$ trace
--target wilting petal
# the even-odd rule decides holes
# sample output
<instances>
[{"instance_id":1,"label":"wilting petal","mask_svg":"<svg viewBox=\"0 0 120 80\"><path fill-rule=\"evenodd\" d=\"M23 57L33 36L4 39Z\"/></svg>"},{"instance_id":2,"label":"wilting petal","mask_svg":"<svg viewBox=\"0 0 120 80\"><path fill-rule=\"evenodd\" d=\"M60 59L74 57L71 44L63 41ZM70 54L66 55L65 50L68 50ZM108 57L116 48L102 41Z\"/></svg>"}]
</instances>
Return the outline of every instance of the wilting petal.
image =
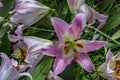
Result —
<instances>
[{"instance_id":1,"label":"wilting petal","mask_svg":"<svg viewBox=\"0 0 120 80\"><path fill-rule=\"evenodd\" d=\"M89 8L91 11L94 17L100 21L100 23L98 27L96 28L101 29L103 27L106 22L106 21L108 18L108 16L104 14L101 14L96 11L90 7Z\"/></svg>"},{"instance_id":2,"label":"wilting petal","mask_svg":"<svg viewBox=\"0 0 120 80\"><path fill-rule=\"evenodd\" d=\"M9 33L8 37L11 42L16 42L20 40L21 38L17 36L13 35L10 35Z\"/></svg>"},{"instance_id":3,"label":"wilting petal","mask_svg":"<svg viewBox=\"0 0 120 80\"><path fill-rule=\"evenodd\" d=\"M111 74L109 74L105 71L108 69L103 67L105 67L104 64L103 62L103 64L99 66L97 70L99 71L99 75L109 80L116 80L116 78L113 78ZM107 66L106 65L106 67L107 67Z\"/></svg>"},{"instance_id":4,"label":"wilting petal","mask_svg":"<svg viewBox=\"0 0 120 80\"><path fill-rule=\"evenodd\" d=\"M107 53L106 57L106 61L104 62L108 63L109 60L113 57L113 53L109 50Z\"/></svg>"},{"instance_id":5,"label":"wilting petal","mask_svg":"<svg viewBox=\"0 0 120 80\"><path fill-rule=\"evenodd\" d=\"M83 13L79 13L81 14L76 15L72 22L71 27L69 29L69 36L71 36L71 38L74 37L73 39L76 40L74 39L79 39L80 35L82 34L83 24L84 23L82 23L84 18L84 14Z\"/></svg>"},{"instance_id":6,"label":"wilting petal","mask_svg":"<svg viewBox=\"0 0 120 80\"><path fill-rule=\"evenodd\" d=\"M94 70L94 65L89 57L86 53L80 53L79 58L74 60L83 67L86 71L91 72Z\"/></svg>"},{"instance_id":7,"label":"wilting petal","mask_svg":"<svg viewBox=\"0 0 120 80\"><path fill-rule=\"evenodd\" d=\"M21 26L18 26L16 30L15 29L15 33L19 36L22 36L24 25L19 25Z\"/></svg>"},{"instance_id":8,"label":"wilting petal","mask_svg":"<svg viewBox=\"0 0 120 80\"><path fill-rule=\"evenodd\" d=\"M68 24L64 21L62 19L56 18L51 18L52 23L54 27L56 33L60 41L64 41L69 28L69 24Z\"/></svg>"},{"instance_id":9,"label":"wilting petal","mask_svg":"<svg viewBox=\"0 0 120 80\"><path fill-rule=\"evenodd\" d=\"M69 7L71 12L74 13L79 10L80 6L83 4L85 0L67 0L68 4Z\"/></svg>"},{"instance_id":10,"label":"wilting petal","mask_svg":"<svg viewBox=\"0 0 120 80\"><path fill-rule=\"evenodd\" d=\"M11 42L15 42L19 41L23 39L22 35L24 27L24 25L20 25L20 27L19 25L15 31L15 34L17 35L14 35L8 34L8 37Z\"/></svg>"},{"instance_id":11,"label":"wilting petal","mask_svg":"<svg viewBox=\"0 0 120 80\"><path fill-rule=\"evenodd\" d=\"M95 41L83 40L79 40L77 43L78 47L77 45L77 50L81 52L87 52L91 51L96 50L102 47L107 43L103 41ZM79 46L80 45L82 46Z\"/></svg>"},{"instance_id":12,"label":"wilting petal","mask_svg":"<svg viewBox=\"0 0 120 80\"><path fill-rule=\"evenodd\" d=\"M65 70L63 69L67 68L65 67L70 64L73 58L74 57L72 57L68 59L61 58L59 55L56 57L56 59L54 63L53 71L55 75L59 74Z\"/></svg>"}]
</instances>

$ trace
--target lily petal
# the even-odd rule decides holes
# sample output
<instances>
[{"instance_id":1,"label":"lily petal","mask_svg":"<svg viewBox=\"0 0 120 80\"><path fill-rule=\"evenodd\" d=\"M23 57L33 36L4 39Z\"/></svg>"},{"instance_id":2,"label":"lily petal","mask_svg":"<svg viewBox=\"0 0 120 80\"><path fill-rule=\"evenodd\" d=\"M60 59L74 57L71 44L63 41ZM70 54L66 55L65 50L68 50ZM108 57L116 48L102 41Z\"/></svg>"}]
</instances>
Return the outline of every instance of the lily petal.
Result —
<instances>
[{"instance_id":1,"label":"lily petal","mask_svg":"<svg viewBox=\"0 0 120 80\"><path fill-rule=\"evenodd\" d=\"M53 43L51 41L44 39L31 36L28 36L24 37L24 42L27 46L28 50L28 52L26 60L27 62L31 62L32 57L33 59L37 59L37 58L41 53L42 55L41 50L41 49L45 48L51 45ZM32 61L33 61L33 60L32 59Z\"/></svg>"},{"instance_id":2,"label":"lily petal","mask_svg":"<svg viewBox=\"0 0 120 80\"><path fill-rule=\"evenodd\" d=\"M8 34L8 37L11 42L16 42L23 39L22 35L23 31L24 25L20 25L20 27L19 25L15 31L15 34L17 35L14 35Z\"/></svg>"},{"instance_id":3,"label":"lily petal","mask_svg":"<svg viewBox=\"0 0 120 80\"><path fill-rule=\"evenodd\" d=\"M120 52L118 53L113 57L115 61L116 60L120 60Z\"/></svg>"},{"instance_id":4,"label":"lily petal","mask_svg":"<svg viewBox=\"0 0 120 80\"><path fill-rule=\"evenodd\" d=\"M106 61L105 61L107 64L109 60L114 56L112 52L109 50L108 51L106 57Z\"/></svg>"},{"instance_id":5,"label":"lily petal","mask_svg":"<svg viewBox=\"0 0 120 80\"><path fill-rule=\"evenodd\" d=\"M15 32L18 36L22 36L24 25L19 25L21 26L18 26Z\"/></svg>"},{"instance_id":6,"label":"lily petal","mask_svg":"<svg viewBox=\"0 0 120 80\"><path fill-rule=\"evenodd\" d=\"M18 0L16 1L17 3L13 11L10 12L14 12L23 13L30 12L34 12L36 9L33 8L38 8L39 10L40 6L40 5L44 6L38 2L34 0L23 0L25 1L20 0L22 1ZM21 7L21 5L22 5L22 6ZM31 8L31 9L30 10L30 8Z\"/></svg>"},{"instance_id":7,"label":"lily petal","mask_svg":"<svg viewBox=\"0 0 120 80\"><path fill-rule=\"evenodd\" d=\"M95 40L96 41L92 40L94 41L84 40L81 40L77 41L77 43L78 45L77 50L81 52L86 52L84 53L91 51L96 50L102 47L107 43L103 41L99 41ZM79 47L79 43L80 45L83 47Z\"/></svg>"},{"instance_id":8,"label":"lily petal","mask_svg":"<svg viewBox=\"0 0 120 80\"><path fill-rule=\"evenodd\" d=\"M57 55L59 52L59 48L60 42L58 42L54 45L52 45L46 48L41 49L42 53L49 56L57 56Z\"/></svg>"},{"instance_id":9,"label":"lily petal","mask_svg":"<svg viewBox=\"0 0 120 80\"><path fill-rule=\"evenodd\" d=\"M88 5L84 3L80 8L79 12L80 11L82 14L83 12L85 17L84 20L85 22L84 25L85 28L87 22L87 24L91 23L89 24L94 24L95 20L94 16L93 15L90 10Z\"/></svg>"},{"instance_id":10,"label":"lily petal","mask_svg":"<svg viewBox=\"0 0 120 80\"><path fill-rule=\"evenodd\" d=\"M2 60L0 68L0 72L6 70L10 64L10 61L7 55L4 54L6 53L0 53L0 55L2 58Z\"/></svg>"},{"instance_id":11,"label":"lily petal","mask_svg":"<svg viewBox=\"0 0 120 80\"><path fill-rule=\"evenodd\" d=\"M5 79L12 80L13 80L13 77L16 76L14 75L19 73L12 67L10 60L6 54L4 53L0 53L0 55L2 58L2 60L0 68L0 79L3 80L7 80Z\"/></svg>"},{"instance_id":12,"label":"lily petal","mask_svg":"<svg viewBox=\"0 0 120 80\"><path fill-rule=\"evenodd\" d=\"M54 72L50 71L47 77L48 79L49 80L54 80L52 79L57 80L64 80L62 78L52 73Z\"/></svg>"},{"instance_id":13,"label":"lily petal","mask_svg":"<svg viewBox=\"0 0 120 80\"><path fill-rule=\"evenodd\" d=\"M18 24L21 23L19 24L24 24L25 26L29 26L33 24L49 13L50 9L50 8L42 4L35 0L22 0L24 1L20 0L15 2L17 2L17 3L14 10L9 13L11 13L15 12L15 13L10 19L10 21Z\"/></svg>"},{"instance_id":14,"label":"lily petal","mask_svg":"<svg viewBox=\"0 0 120 80\"><path fill-rule=\"evenodd\" d=\"M20 40L21 38L17 36L8 34L8 37L11 42L16 42Z\"/></svg>"},{"instance_id":15,"label":"lily petal","mask_svg":"<svg viewBox=\"0 0 120 80\"><path fill-rule=\"evenodd\" d=\"M28 14L30 13L26 14L16 13L10 18L10 21L15 23L22 24L29 26L33 24L39 20L44 16L47 15L43 13L37 14L35 12L34 17L33 16L32 18L33 14Z\"/></svg>"},{"instance_id":16,"label":"lily petal","mask_svg":"<svg viewBox=\"0 0 120 80\"><path fill-rule=\"evenodd\" d=\"M30 78L30 80L33 80L32 75L31 77L30 73L25 72L20 74L15 78L23 76L26 76Z\"/></svg>"},{"instance_id":17,"label":"lily petal","mask_svg":"<svg viewBox=\"0 0 120 80\"><path fill-rule=\"evenodd\" d=\"M80 6L86 1L84 0L67 0L68 4L69 7L71 12L74 13L79 10Z\"/></svg>"},{"instance_id":18,"label":"lily petal","mask_svg":"<svg viewBox=\"0 0 120 80\"><path fill-rule=\"evenodd\" d=\"M36 37L30 36L25 36L24 38L24 42L25 42L29 50L28 49L28 53L30 53L30 54L36 51L37 50L41 50L39 49L45 48L51 45L53 43L51 41L44 39Z\"/></svg>"},{"instance_id":19,"label":"lily petal","mask_svg":"<svg viewBox=\"0 0 120 80\"><path fill-rule=\"evenodd\" d=\"M87 54L88 53L80 53L79 58L74 60L83 67L86 71L91 72L94 70L94 65L91 60Z\"/></svg>"},{"instance_id":20,"label":"lily petal","mask_svg":"<svg viewBox=\"0 0 120 80\"><path fill-rule=\"evenodd\" d=\"M76 15L72 22L71 27L69 29L69 36L73 37L71 36L73 36L75 41L75 39L79 39L79 38L82 33L83 25L84 14L83 13L79 13L81 14Z\"/></svg>"},{"instance_id":21,"label":"lily petal","mask_svg":"<svg viewBox=\"0 0 120 80\"><path fill-rule=\"evenodd\" d=\"M60 56L59 54L56 58L55 63L54 61L53 71L55 75L59 74L65 70L63 69L67 68L65 67L70 64L73 58L74 57L68 58L70 59L65 59L61 57Z\"/></svg>"},{"instance_id":22,"label":"lily petal","mask_svg":"<svg viewBox=\"0 0 120 80\"><path fill-rule=\"evenodd\" d=\"M27 71L30 73L32 73L37 64L43 59L44 55L44 53L43 55L42 53L38 55L36 60L35 58L34 61L29 62L31 61L26 59L28 58L26 57L25 61L30 61L28 62L32 64L32 67ZM30 58L30 57L29 56L29 58Z\"/></svg>"},{"instance_id":23,"label":"lily petal","mask_svg":"<svg viewBox=\"0 0 120 80\"><path fill-rule=\"evenodd\" d=\"M69 28L69 24L68 24L64 21L61 19L54 17L55 18L51 18L52 23L54 27L56 33L60 41L64 41L65 39L65 37L67 33Z\"/></svg>"},{"instance_id":24,"label":"lily petal","mask_svg":"<svg viewBox=\"0 0 120 80\"><path fill-rule=\"evenodd\" d=\"M22 41L20 41L13 46L13 50L15 51L21 48L22 49L27 49L27 45Z\"/></svg>"},{"instance_id":25,"label":"lily petal","mask_svg":"<svg viewBox=\"0 0 120 80\"><path fill-rule=\"evenodd\" d=\"M108 16L104 14L101 14L99 13L89 6L90 9L94 17L100 21L100 23L97 28L100 29L103 27L106 22L106 21L108 18Z\"/></svg>"}]
</instances>

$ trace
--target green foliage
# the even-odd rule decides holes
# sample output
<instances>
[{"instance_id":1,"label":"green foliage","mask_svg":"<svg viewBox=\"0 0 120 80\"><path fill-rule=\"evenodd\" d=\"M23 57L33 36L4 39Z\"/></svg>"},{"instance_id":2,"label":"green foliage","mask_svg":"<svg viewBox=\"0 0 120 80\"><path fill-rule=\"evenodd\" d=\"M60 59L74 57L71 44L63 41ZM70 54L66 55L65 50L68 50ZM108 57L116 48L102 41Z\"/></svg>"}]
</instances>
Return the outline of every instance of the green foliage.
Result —
<instances>
[{"instance_id":1,"label":"green foliage","mask_svg":"<svg viewBox=\"0 0 120 80\"><path fill-rule=\"evenodd\" d=\"M14 5L14 0L7 0L2 2L4 6L0 7L0 16L6 17L7 16L9 12L12 8Z\"/></svg>"},{"instance_id":2,"label":"green foliage","mask_svg":"<svg viewBox=\"0 0 120 80\"><path fill-rule=\"evenodd\" d=\"M120 30L118 30L114 35L113 33L112 39L119 39L120 37Z\"/></svg>"},{"instance_id":3,"label":"green foliage","mask_svg":"<svg viewBox=\"0 0 120 80\"><path fill-rule=\"evenodd\" d=\"M97 71L97 67L98 67L105 61L105 57L106 53L109 48L115 53L120 51L120 45L118 44L116 44L116 42L120 42L119 37L120 39L120 2L116 0L86 0L86 3L90 5L93 8L101 13L104 13L108 15L109 17L105 25L100 31L104 32L104 34L99 33L100 34L97 40L103 40L107 42L107 45L103 48L99 50L93 51L95 52L88 53L92 60L95 65L96 69L94 72L90 73L87 72L77 64L78 63L73 62L66 68L64 72L59 75L61 77L65 80L105 80L104 78L100 77ZM58 40L50 20L51 17L57 17L61 18L69 23L70 23L74 15L70 13L69 8L67 2L67 0L36 0L51 8L52 9L54 9L54 11L50 13L46 16L40 20L36 23L26 29L23 34L25 36L34 36L43 38L51 40L54 43ZM14 0L7 0L2 2L4 6L0 8L0 26L1 24L0 31L0 52L4 52L10 56L12 55L10 55L12 52L12 46L10 41L8 39L7 31L8 32L10 27L8 25L7 21L9 21L10 15L9 16L9 12L14 6ZM44 59L36 66L35 70L31 73L33 78L33 80L46 80L46 78L50 70L52 70L53 64L54 59L50 57L44 57ZM98 30L96 30L89 28L85 28L84 32L83 30L83 35L81 35L81 39L84 39L91 40L94 34L94 32ZM26 77L22 77L21 80L26 80ZM98 25L96 24L92 26L96 27ZM28 78L27 80L29 80ZM97 33L99 32L96 32Z\"/></svg>"},{"instance_id":4,"label":"green foliage","mask_svg":"<svg viewBox=\"0 0 120 80\"><path fill-rule=\"evenodd\" d=\"M10 40L9 42L7 33L10 28L8 25L8 23L4 23L0 29L0 52L4 52L8 54L10 53Z\"/></svg>"},{"instance_id":5,"label":"green foliage","mask_svg":"<svg viewBox=\"0 0 120 80\"><path fill-rule=\"evenodd\" d=\"M45 80L48 74L51 69L53 60L53 58L45 57L47 58L44 58L42 62L38 65L32 73L33 80Z\"/></svg>"},{"instance_id":6,"label":"green foliage","mask_svg":"<svg viewBox=\"0 0 120 80\"><path fill-rule=\"evenodd\" d=\"M105 26L103 27L102 31L107 32L105 31L110 31L110 30L115 28L116 27L120 25L120 14L115 14L117 15L112 16L107 22Z\"/></svg>"}]
</instances>

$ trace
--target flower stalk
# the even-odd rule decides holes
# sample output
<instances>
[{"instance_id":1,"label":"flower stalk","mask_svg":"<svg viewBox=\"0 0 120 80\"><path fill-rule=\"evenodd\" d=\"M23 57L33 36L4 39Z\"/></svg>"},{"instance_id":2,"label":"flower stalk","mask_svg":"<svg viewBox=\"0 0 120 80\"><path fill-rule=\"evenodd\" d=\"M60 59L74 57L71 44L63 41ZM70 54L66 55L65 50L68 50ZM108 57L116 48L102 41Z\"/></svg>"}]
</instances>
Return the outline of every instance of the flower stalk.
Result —
<instances>
[{"instance_id":1,"label":"flower stalk","mask_svg":"<svg viewBox=\"0 0 120 80\"><path fill-rule=\"evenodd\" d=\"M104 33L98 29L93 27L89 25L88 28L90 28L98 32L104 36L111 40L115 43L119 45L120 45L120 42L117 41L113 39L109 36Z\"/></svg>"}]
</instances>

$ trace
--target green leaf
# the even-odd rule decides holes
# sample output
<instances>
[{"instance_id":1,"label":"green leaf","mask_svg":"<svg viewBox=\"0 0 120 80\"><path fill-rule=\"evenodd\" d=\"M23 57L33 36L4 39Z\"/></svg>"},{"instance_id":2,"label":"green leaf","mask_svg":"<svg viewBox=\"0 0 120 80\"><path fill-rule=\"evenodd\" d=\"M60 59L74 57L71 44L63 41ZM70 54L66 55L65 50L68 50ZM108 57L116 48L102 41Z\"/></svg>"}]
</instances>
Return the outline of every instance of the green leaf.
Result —
<instances>
[{"instance_id":1,"label":"green leaf","mask_svg":"<svg viewBox=\"0 0 120 80\"><path fill-rule=\"evenodd\" d=\"M10 28L8 25L8 23L4 23L0 29L0 52L5 52L6 54L10 54L10 41L9 41L7 33Z\"/></svg>"},{"instance_id":2,"label":"green leaf","mask_svg":"<svg viewBox=\"0 0 120 80\"><path fill-rule=\"evenodd\" d=\"M3 5L4 6L0 7L0 16L5 17L7 16L9 12L12 8L14 6L13 3L14 5L14 0L5 0L7 1L2 1Z\"/></svg>"},{"instance_id":3,"label":"green leaf","mask_svg":"<svg viewBox=\"0 0 120 80\"><path fill-rule=\"evenodd\" d=\"M10 41L9 41L7 33L5 33L5 34L1 40L0 51L1 52L3 52L9 55L10 55L10 50L11 48Z\"/></svg>"},{"instance_id":4,"label":"green leaf","mask_svg":"<svg viewBox=\"0 0 120 80\"><path fill-rule=\"evenodd\" d=\"M89 80L88 77L87 79L85 75L84 77L83 75L82 80Z\"/></svg>"},{"instance_id":5,"label":"green leaf","mask_svg":"<svg viewBox=\"0 0 120 80\"><path fill-rule=\"evenodd\" d=\"M8 33L7 32L10 28L8 25L8 23L4 23L0 29L0 39L6 34L4 33Z\"/></svg>"},{"instance_id":6,"label":"green leaf","mask_svg":"<svg viewBox=\"0 0 120 80\"><path fill-rule=\"evenodd\" d=\"M101 6L102 11L105 11L107 9L108 12L112 7L113 5L116 1L117 0L104 0L102 5Z\"/></svg>"},{"instance_id":7,"label":"green leaf","mask_svg":"<svg viewBox=\"0 0 120 80\"><path fill-rule=\"evenodd\" d=\"M120 14L117 14L113 16L107 21L106 25L102 28L103 33L104 32L109 31L114 28L118 26L119 24L120 26Z\"/></svg>"},{"instance_id":8,"label":"green leaf","mask_svg":"<svg viewBox=\"0 0 120 80\"><path fill-rule=\"evenodd\" d=\"M69 65L68 65L64 71L60 74L60 77L64 80L73 80L74 76L74 70L73 72L74 68L74 67L73 63Z\"/></svg>"},{"instance_id":9,"label":"green leaf","mask_svg":"<svg viewBox=\"0 0 120 80\"><path fill-rule=\"evenodd\" d=\"M48 75L49 72L52 66L53 58L45 57L42 62L38 65L32 73L33 80L45 80L47 75Z\"/></svg>"},{"instance_id":10,"label":"green leaf","mask_svg":"<svg viewBox=\"0 0 120 80\"><path fill-rule=\"evenodd\" d=\"M113 35L111 38L114 39L119 39L120 37L120 30L119 30L114 34Z\"/></svg>"}]
</instances>

